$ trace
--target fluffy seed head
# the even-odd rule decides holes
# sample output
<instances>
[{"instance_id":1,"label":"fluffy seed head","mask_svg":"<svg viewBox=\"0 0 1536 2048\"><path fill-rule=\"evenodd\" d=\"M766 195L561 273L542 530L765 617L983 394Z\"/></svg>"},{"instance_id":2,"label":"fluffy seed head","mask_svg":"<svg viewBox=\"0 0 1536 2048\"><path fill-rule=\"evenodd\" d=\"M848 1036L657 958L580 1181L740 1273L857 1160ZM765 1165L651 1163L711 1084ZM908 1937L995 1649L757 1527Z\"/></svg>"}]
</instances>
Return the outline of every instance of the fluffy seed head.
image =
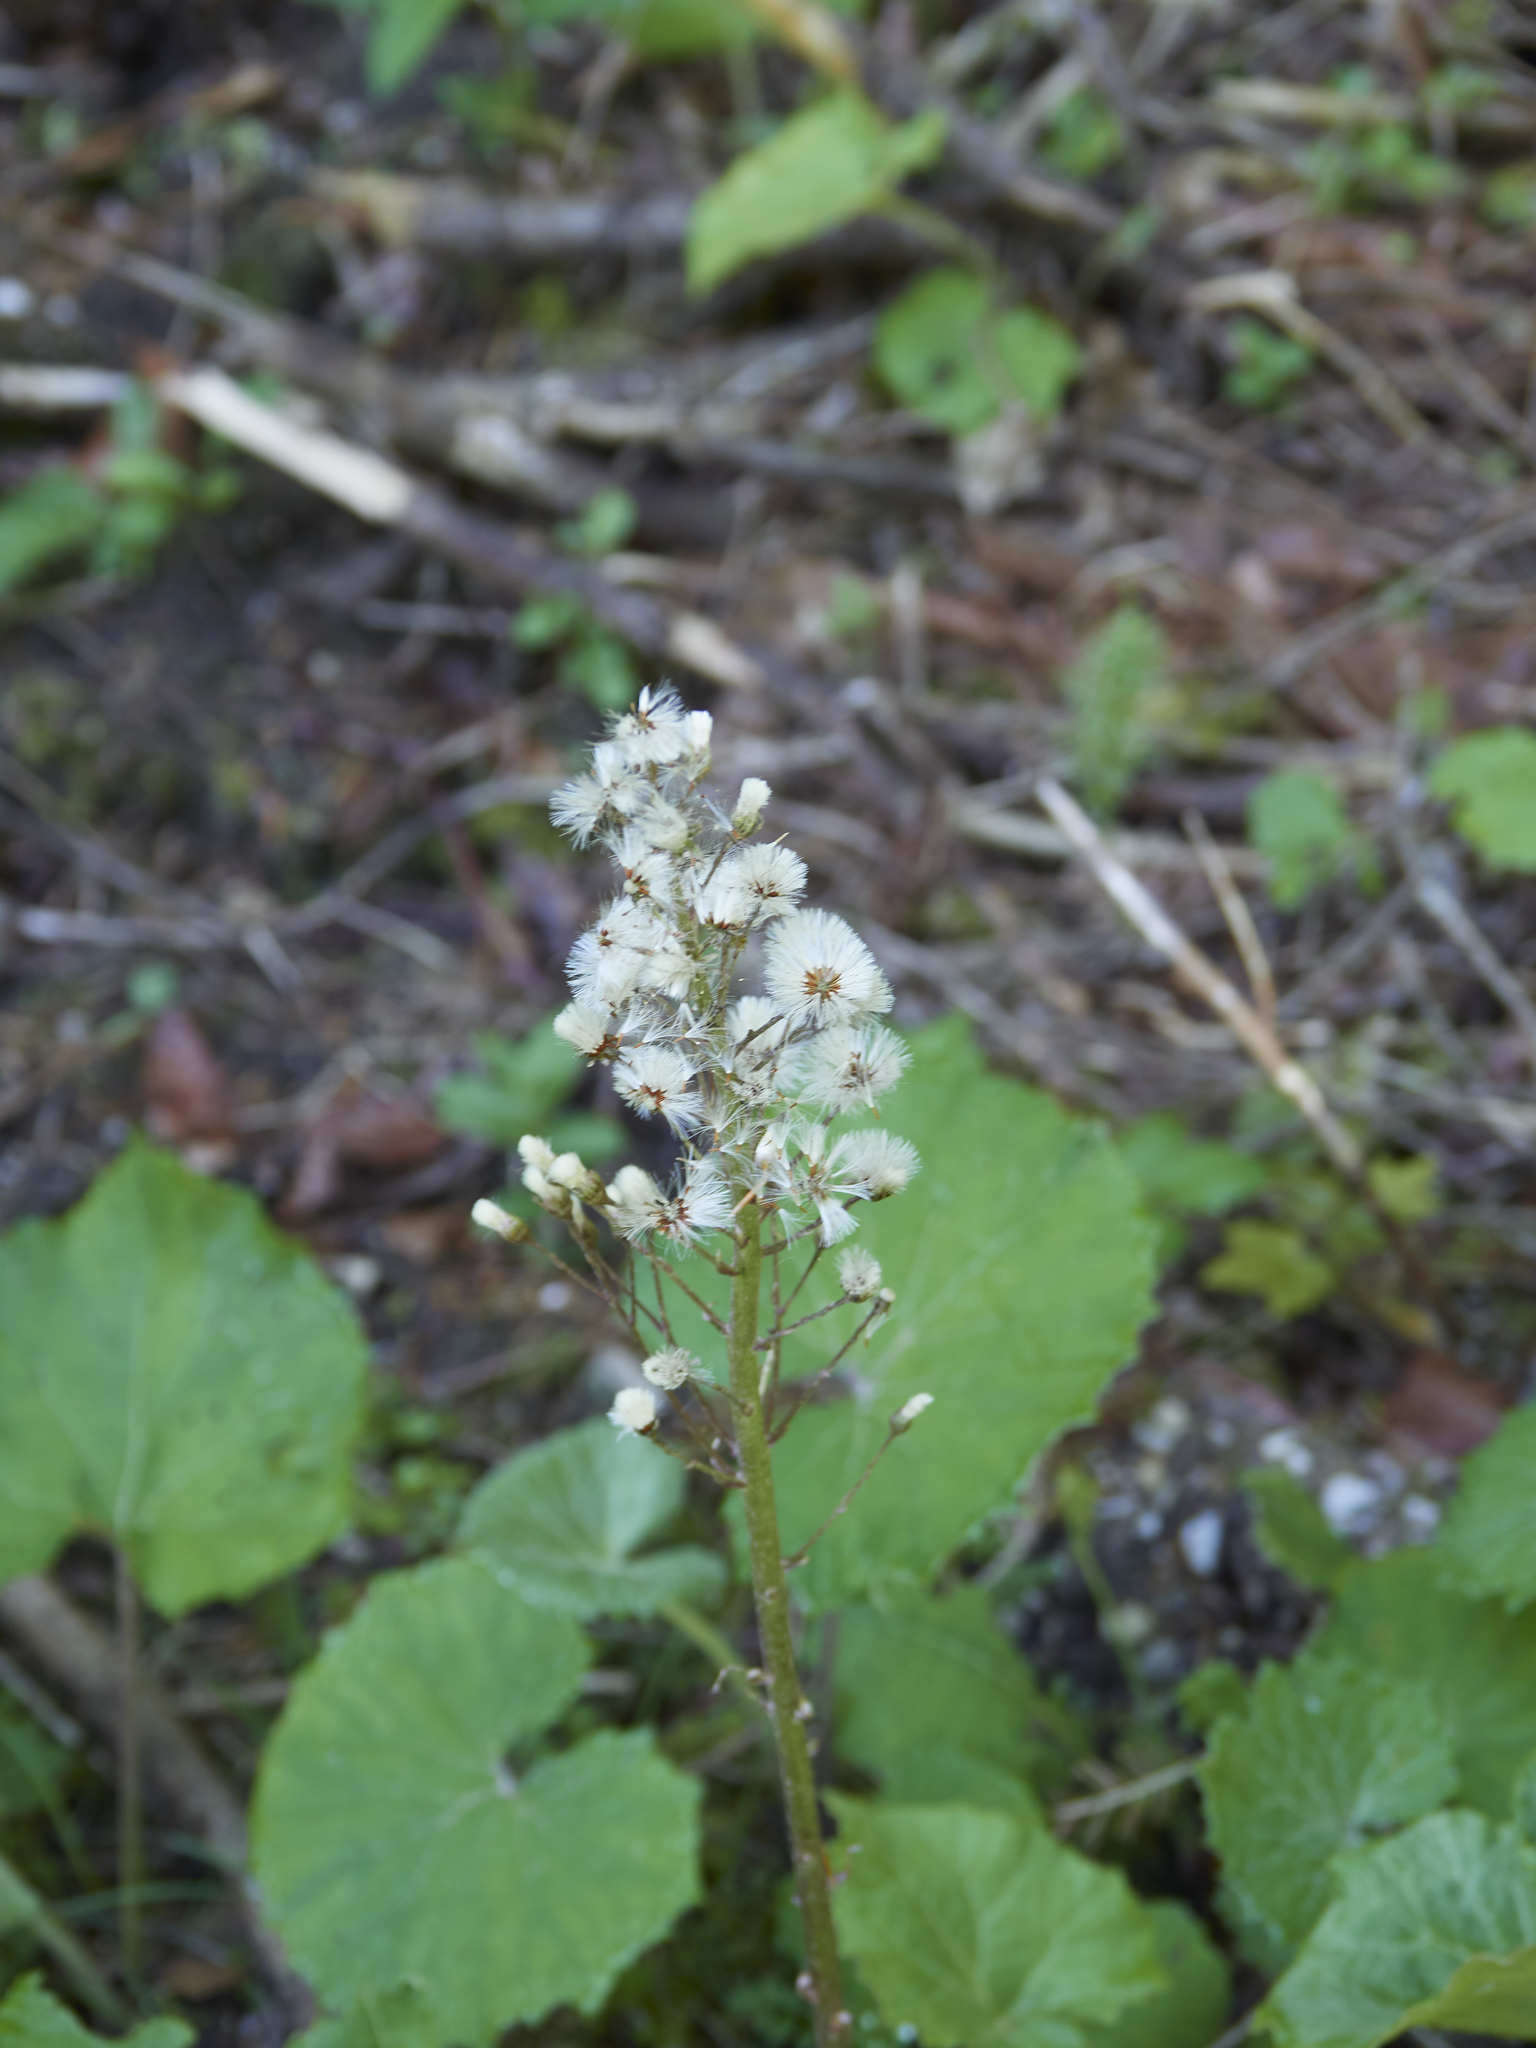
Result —
<instances>
[{"instance_id":1,"label":"fluffy seed head","mask_svg":"<svg viewBox=\"0 0 1536 2048\"><path fill-rule=\"evenodd\" d=\"M701 1113L700 1101L692 1086L696 1072L686 1057L676 1049L659 1044L635 1047L618 1062L613 1071L614 1086L623 1100L641 1115L662 1115L673 1129L682 1132L697 1128Z\"/></svg>"},{"instance_id":2,"label":"fluffy seed head","mask_svg":"<svg viewBox=\"0 0 1536 2048\"><path fill-rule=\"evenodd\" d=\"M882 1271L879 1261L866 1250L852 1246L839 1256L837 1267L838 1278L844 1294L851 1301L860 1302L871 1299L881 1287Z\"/></svg>"},{"instance_id":3,"label":"fluffy seed head","mask_svg":"<svg viewBox=\"0 0 1536 2048\"><path fill-rule=\"evenodd\" d=\"M699 1369L699 1361L695 1355L679 1347L668 1347L646 1358L641 1369L644 1376L651 1384L665 1390L675 1390L683 1386Z\"/></svg>"},{"instance_id":4,"label":"fluffy seed head","mask_svg":"<svg viewBox=\"0 0 1536 2048\"><path fill-rule=\"evenodd\" d=\"M892 998L890 987L874 958L849 925L829 912L802 910L780 919L769 936L764 968L765 986L785 1017L817 1026L852 1023L890 1009Z\"/></svg>"},{"instance_id":5,"label":"fluffy seed head","mask_svg":"<svg viewBox=\"0 0 1536 2048\"><path fill-rule=\"evenodd\" d=\"M796 1079L802 1101L836 1115L863 1108L872 1109L877 1098L897 1083L909 1059L908 1051L894 1034L877 1024L858 1026L836 1026L817 1036L804 1050Z\"/></svg>"},{"instance_id":6,"label":"fluffy seed head","mask_svg":"<svg viewBox=\"0 0 1536 2048\"><path fill-rule=\"evenodd\" d=\"M657 1418L657 1404L654 1394L646 1387L625 1387L617 1393L607 1413L609 1421L626 1434L648 1435L655 1427Z\"/></svg>"},{"instance_id":7,"label":"fluffy seed head","mask_svg":"<svg viewBox=\"0 0 1536 2048\"><path fill-rule=\"evenodd\" d=\"M848 1134L837 1140L834 1151L840 1181L868 1201L879 1200L903 1191L917 1170L920 1162L915 1148L906 1140L881 1130L863 1130Z\"/></svg>"}]
</instances>

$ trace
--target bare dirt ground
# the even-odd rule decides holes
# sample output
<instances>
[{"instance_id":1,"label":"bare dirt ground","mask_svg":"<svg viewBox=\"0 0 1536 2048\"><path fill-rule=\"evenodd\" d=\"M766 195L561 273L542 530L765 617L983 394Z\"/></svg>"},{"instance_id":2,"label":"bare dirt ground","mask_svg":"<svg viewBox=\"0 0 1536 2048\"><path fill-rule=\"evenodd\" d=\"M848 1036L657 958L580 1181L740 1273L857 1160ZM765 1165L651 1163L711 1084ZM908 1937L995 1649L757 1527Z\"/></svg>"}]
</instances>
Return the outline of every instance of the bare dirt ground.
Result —
<instances>
[{"instance_id":1,"label":"bare dirt ground","mask_svg":"<svg viewBox=\"0 0 1536 2048\"><path fill-rule=\"evenodd\" d=\"M467 12L397 96L367 97L358 14L290 4L13 7L0 51L0 491L61 460L100 471L107 414L3 378L58 365L152 378L214 366L306 402L305 424L401 462L420 486L405 517L371 525L295 475L206 444L174 404L155 429L165 451L239 486L227 507L185 507L138 556L63 559L0 599L0 1223L65 1209L135 1126L258 1191L359 1301L383 1379L367 1470L374 1524L282 1598L198 1616L154 1638L154 1672L238 1783L289 1670L369 1572L431 1548L464 1488L501 1454L605 1399L604 1331L561 1284L471 1238L468 1206L506 1183L505 1135L449 1127L437 1094L485 1031L519 1040L563 1001L562 960L604 884L549 831L542 802L602 720L592 694L666 676L715 715L720 776L765 775L821 900L855 920L891 975L905 1026L959 1006L998 1065L1122 1126L1171 1111L1187 1132L1292 1162L1278 1212L1306 1236L1308 1178L1366 1157L1433 1161L1436 1213L1376 1243L1294 1312L1199 1282L1224 1226L1190 1217L1142 1355L1082 1450L1100 1497L1088 1577L1069 1528L1037 1520L1017 1633L1047 1671L1109 1698L1135 1669L1164 1688L1213 1654L1249 1665L1296 1642L1311 1606L1256 1545L1238 1471L1266 1460L1296 1471L1349 1540L1375 1545L1425 1532L1463 1454L1529 1386L1536 1207L1536 882L1480 864L1424 791L1436 737L1536 717L1536 212L1489 200L1536 154L1536 23L1518 6L890 7L861 33L866 84L890 111L962 102L964 142L912 187L928 216L871 217L688 294L680 241L690 199L805 78L786 52L640 65L578 18L517 37ZM1050 423L1010 421L966 453L879 388L868 357L879 310L935 259L935 221L979 245L1009 292L1049 310L1080 342L1082 372ZM1364 853L1296 906L1276 907L1247 820L1264 778L1302 768L1332 784ZM278 2038L218 1900L162 1909L154 1966L218 2039ZM1074 709L1063 678L1125 604L1156 623L1165 651L1152 694ZM1091 174L1009 183L1084 86L1119 124L1120 148ZM1090 824L1050 800L1134 716L1140 735L1125 786ZM584 666L514 623L570 592L608 635ZM594 552L570 524L613 486L633 502L633 531ZM521 80L477 129L439 88L506 71ZM1317 1083L1308 1119L1277 1117L1267 1082L1294 1055ZM87 1612L110 1592L87 1546L64 1575ZM158 1875L197 1891L164 1816ZM1240 993L1256 1032L1211 1007L1211 975ZM1122 915L1130 875L1165 916ZM1303 350L1291 370L1239 322Z\"/></svg>"}]
</instances>

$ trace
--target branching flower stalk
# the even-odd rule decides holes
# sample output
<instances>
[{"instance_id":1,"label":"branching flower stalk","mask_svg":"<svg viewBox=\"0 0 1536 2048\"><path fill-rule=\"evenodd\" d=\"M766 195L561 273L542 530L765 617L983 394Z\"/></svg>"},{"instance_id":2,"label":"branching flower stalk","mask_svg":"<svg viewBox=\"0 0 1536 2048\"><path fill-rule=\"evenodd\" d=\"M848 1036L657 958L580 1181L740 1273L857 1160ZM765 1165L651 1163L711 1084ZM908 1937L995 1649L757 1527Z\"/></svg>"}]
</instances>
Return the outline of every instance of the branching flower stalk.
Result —
<instances>
[{"instance_id":1,"label":"branching flower stalk","mask_svg":"<svg viewBox=\"0 0 1536 2048\"><path fill-rule=\"evenodd\" d=\"M813 1770L812 1711L799 1681L772 1452L801 1408L889 1312L894 1299L872 1254L852 1245L838 1253L832 1298L805 1291L825 1254L855 1232L863 1206L901 1193L919 1165L913 1146L875 1124L833 1134L836 1119L871 1112L907 1064L902 1042L878 1021L891 1007L891 988L869 950L841 918L801 905L807 869L787 845L758 837L769 785L748 777L727 809L707 791L712 721L664 690L646 691L595 748L590 768L554 793L552 818L580 846L601 845L619 868L619 889L573 948L567 967L573 999L553 1023L557 1034L610 1074L616 1094L640 1116L660 1118L680 1142L676 1168L666 1182L631 1164L609 1180L533 1133L519 1140L524 1188L569 1231L590 1277L644 1356L641 1381L619 1391L609 1419L743 1496L765 1695L776 1751L808 1962L801 1986L813 2004L818 2048L834 2048L848 2033ZM781 1383L782 1349L788 1333L834 1316L845 1326L831 1362L813 1381ZM710 1373L677 1337L681 1301L722 1343L725 1373ZM528 1225L486 1201L475 1219L511 1243L531 1239ZM928 1405L921 1395L895 1413L877 1460ZM709 1286L705 1267L729 1282L729 1308ZM823 1525L846 1509L868 1470Z\"/></svg>"}]
</instances>

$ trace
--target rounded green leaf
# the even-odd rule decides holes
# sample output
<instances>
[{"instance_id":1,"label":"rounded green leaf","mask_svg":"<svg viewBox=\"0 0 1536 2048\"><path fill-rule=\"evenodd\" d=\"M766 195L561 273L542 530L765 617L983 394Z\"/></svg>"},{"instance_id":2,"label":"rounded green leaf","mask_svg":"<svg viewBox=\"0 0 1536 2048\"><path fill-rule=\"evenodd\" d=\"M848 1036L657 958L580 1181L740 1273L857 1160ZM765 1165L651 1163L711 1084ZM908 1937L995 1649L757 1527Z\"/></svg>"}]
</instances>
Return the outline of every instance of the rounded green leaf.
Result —
<instances>
[{"instance_id":1,"label":"rounded green leaf","mask_svg":"<svg viewBox=\"0 0 1536 2048\"><path fill-rule=\"evenodd\" d=\"M893 1312L870 1345L849 1359L852 1396L798 1415L776 1453L776 1481L787 1554L802 1546L859 1478L884 1441L891 1412L921 1391L935 1403L880 1461L849 1510L821 1535L792 1585L810 1605L846 1606L876 1588L927 1583L976 1522L1006 1504L1032 1464L1063 1429L1090 1416L1101 1390L1134 1351L1137 1331L1152 1309L1153 1231L1141 1212L1136 1183L1099 1127L1066 1113L1047 1095L987 1070L964 1018L949 1018L916 1035L904 1081L881 1106L886 1127L917 1145L923 1164L910 1192L871 1208L858 1236L880 1259L897 1296ZM824 1354L805 1344L793 1361L798 1372Z\"/></svg>"},{"instance_id":2,"label":"rounded green leaf","mask_svg":"<svg viewBox=\"0 0 1536 2048\"><path fill-rule=\"evenodd\" d=\"M603 1614L647 1614L677 1600L711 1600L722 1590L725 1569L717 1556L697 1548L677 1547L638 1557L630 1555L679 1511L684 1490L684 1469L647 1442L617 1433L605 1419L599 1418L547 1439L505 1461L468 1498L459 1527L456 1547L480 1556L529 1601L585 1618Z\"/></svg>"},{"instance_id":3,"label":"rounded green leaf","mask_svg":"<svg viewBox=\"0 0 1536 2048\"><path fill-rule=\"evenodd\" d=\"M1501 727L1470 734L1453 742L1437 759L1428 778L1432 795L1451 806L1453 825L1491 865L1536 872L1536 733L1520 727Z\"/></svg>"},{"instance_id":4,"label":"rounded green leaf","mask_svg":"<svg viewBox=\"0 0 1536 2048\"><path fill-rule=\"evenodd\" d=\"M253 1813L253 1870L271 1921L325 2002L342 2011L379 1987L414 1981L435 2029L422 2048L478 2048L511 2022L532 2020L560 2002L593 2012L628 1961L658 1938L696 1897L698 1785L655 1754L648 1731L602 1732L565 1751L526 1764L521 1750L570 1704L589 1658L576 1622L529 1605L476 1560L449 1560L376 1581L359 1612L330 1638L296 1685L263 1759Z\"/></svg>"},{"instance_id":5,"label":"rounded green leaf","mask_svg":"<svg viewBox=\"0 0 1536 2048\"><path fill-rule=\"evenodd\" d=\"M1436 1545L1448 1583L1464 1594L1500 1596L1512 1610L1527 1606L1536 1595L1536 1405L1526 1405L1507 1417L1493 1436L1464 1462L1460 1485Z\"/></svg>"},{"instance_id":6,"label":"rounded green leaf","mask_svg":"<svg viewBox=\"0 0 1536 2048\"><path fill-rule=\"evenodd\" d=\"M1066 391L1076 377L1081 364L1081 349L1070 332L1051 316L1031 307L1019 306L1002 313L993 324L987 341L1009 390L1038 421L1055 419Z\"/></svg>"},{"instance_id":7,"label":"rounded green leaf","mask_svg":"<svg viewBox=\"0 0 1536 2048\"><path fill-rule=\"evenodd\" d=\"M1404 1549L1352 1570L1339 1584L1331 1615L1316 1642L1318 1649L1367 1663L1390 1678L1409 1683L1422 1680L1432 1692L1439 1715L1452 1732L1462 1800L1499 1820L1509 1815L1519 1773L1536 1746L1536 1606L1511 1615L1497 1602L1468 1599L1444 1584L1439 1545Z\"/></svg>"},{"instance_id":8,"label":"rounded green leaf","mask_svg":"<svg viewBox=\"0 0 1536 2048\"><path fill-rule=\"evenodd\" d=\"M1399 1836L1339 1860L1337 1897L1256 2018L1280 2048L1377 2048L1416 2027L1445 2028L1529 2043L1536 2031L1536 1853L1510 1830L1496 1830L1479 1814L1452 1811L1430 1815Z\"/></svg>"},{"instance_id":9,"label":"rounded green leaf","mask_svg":"<svg viewBox=\"0 0 1536 2048\"><path fill-rule=\"evenodd\" d=\"M348 1522L351 1448L360 1424L367 1351L349 1304L303 1249L273 1228L252 1195L192 1174L170 1155L137 1142L100 1175L84 1201L61 1222L25 1222L0 1240L0 1578L42 1569L68 1537L92 1531L123 1545L146 1597L168 1615L214 1597L238 1597L304 1562L340 1533Z\"/></svg>"},{"instance_id":10,"label":"rounded green leaf","mask_svg":"<svg viewBox=\"0 0 1536 2048\"><path fill-rule=\"evenodd\" d=\"M1214 2042L1223 2030L1231 2001L1231 1973L1225 1959L1194 1914L1173 1900L1148 1901L1142 1909L1152 1929L1159 1959L1168 1978L1167 1989L1139 2002L1111 2026L1090 2031L1086 2038L1094 2048L1190 2048Z\"/></svg>"},{"instance_id":11,"label":"rounded green leaf","mask_svg":"<svg viewBox=\"0 0 1536 2048\"><path fill-rule=\"evenodd\" d=\"M1381 1829L1419 1818L1452 1795L1457 1781L1451 1737L1427 1685L1376 1671L1366 1664L1308 1650L1288 1667L1266 1666L1250 1689L1243 1711L1219 1721L1200 1775L1211 1843L1222 1864L1224 1900L1231 1920L1251 1958L1267 1971L1282 1968L1328 1903L1332 1858Z\"/></svg>"},{"instance_id":12,"label":"rounded green leaf","mask_svg":"<svg viewBox=\"0 0 1536 2048\"><path fill-rule=\"evenodd\" d=\"M886 1796L908 1803L954 1798L963 1773L979 1783L970 1765L987 1765L1002 1781L1060 1780L1087 1747L1084 1730L1068 1709L1040 1694L1024 1659L997 1624L983 1589L967 1585L941 1598L927 1597L884 1611L862 1606L843 1614L837 1631L835 1681L839 1752L880 1777Z\"/></svg>"},{"instance_id":13,"label":"rounded green leaf","mask_svg":"<svg viewBox=\"0 0 1536 2048\"><path fill-rule=\"evenodd\" d=\"M68 2009L46 1989L38 1972L20 1976L0 2000L0 2048L104 2048L103 2038L87 2029ZM115 2048L181 2048L193 2039L193 2029L182 2021L164 2018L146 2021L117 2043Z\"/></svg>"},{"instance_id":14,"label":"rounded green leaf","mask_svg":"<svg viewBox=\"0 0 1536 2048\"><path fill-rule=\"evenodd\" d=\"M972 271L942 266L913 281L881 314L874 337L873 362L879 375L902 405L950 433L965 435L985 425L998 412L998 393L983 371L978 350L992 299L986 283Z\"/></svg>"},{"instance_id":15,"label":"rounded green leaf","mask_svg":"<svg viewBox=\"0 0 1536 2048\"><path fill-rule=\"evenodd\" d=\"M888 2026L913 2028L928 2048L965 2048L984 2042L996 2048L1088 2048L1113 2021L1167 1986L1150 1919L1120 1874L1059 1845L1040 1821L957 1805L896 1807L830 1796L839 1827L834 1908L840 1944L858 1968Z\"/></svg>"}]
</instances>

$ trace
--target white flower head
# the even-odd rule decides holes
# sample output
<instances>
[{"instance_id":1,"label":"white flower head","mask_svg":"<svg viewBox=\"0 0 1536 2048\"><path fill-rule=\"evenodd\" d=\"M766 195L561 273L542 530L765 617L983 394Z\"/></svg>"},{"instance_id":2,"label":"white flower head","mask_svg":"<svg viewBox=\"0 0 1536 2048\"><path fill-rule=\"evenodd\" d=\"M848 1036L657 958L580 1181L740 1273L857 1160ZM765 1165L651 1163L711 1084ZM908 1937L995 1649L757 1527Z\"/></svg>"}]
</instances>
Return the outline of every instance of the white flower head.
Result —
<instances>
[{"instance_id":1,"label":"white flower head","mask_svg":"<svg viewBox=\"0 0 1536 2048\"><path fill-rule=\"evenodd\" d=\"M849 1301L860 1302L873 1298L881 1286L882 1270L879 1261L869 1251L856 1247L851 1247L838 1256L837 1275L844 1295Z\"/></svg>"},{"instance_id":2,"label":"white flower head","mask_svg":"<svg viewBox=\"0 0 1536 2048\"><path fill-rule=\"evenodd\" d=\"M766 988L788 1020L820 1026L850 1023L889 1010L893 998L889 983L863 941L842 919L822 910L801 910L776 922L767 941L764 975Z\"/></svg>"},{"instance_id":3,"label":"white flower head","mask_svg":"<svg viewBox=\"0 0 1536 2048\"><path fill-rule=\"evenodd\" d=\"M860 1026L835 1026L813 1038L803 1050L797 1073L797 1087L802 1101L836 1115L873 1107L876 1099L898 1081L910 1057L900 1039L880 1025L871 1024Z\"/></svg>"},{"instance_id":4,"label":"white flower head","mask_svg":"<svg viewBox=\"0 0 1536 2048\"><path fill-rule=\"evenodd\" d=\"M653 1385L667 1391L675 1391L687 1383L701 1368L697 1357L683 1348L674 1346L666 1348L646 1358L641 1369L644 1377Z\"/></svg>"},{"instance_id":5,"label":"white flower head","mask_svg":"<svg viewBox=\"0 0 1536 2048\"><path fill-rule=\"evenodd\" d=\"M675 896L675 868L671 854L654 845L643 829L627 825L612 845L613 857L623 876L623 894L660 911L670 909Z\"/></svg>"},{"instance_id":6,"label":"white flower head","mask_svg":"<svg viewBox=\"0 0 1536 2048\"><path fill-rule=\"evenodd\" d=\"M686 1057L677 1049L660 1044L637 1046L616 1063L613 1072L614 1085L621 1098L641 1115L661 1115L675 1131L684 1132L697 1128L701 1115L701 1102L693 1087L695 1069Z\"/></svg>"},{"instance_id":7,"label":"white flower head","mask_svg":"<svg viewBox=\"0 0 1536 2048\"><path fill-rule=\"evenodd\" d=\"M762 925L773 919L783 917L793 910L806 883L806 865L791 849L779 844L746 847L729 857L723 866L752 903L754 924Z\"/></svg>"},{"instance_id":8,"label":"white flower head","mask_svg":"<svg viewBox=\"0 0 1536 2048\"><path fill-rule=\"evenodd\" d=\"M733 871L731 862L726 862L700 887L694 906L700 922L716 930L743 933L753 921L756 904Z\"/></svg>"},{"instance_id":9,"label":"white flower head","mask_svg":"<svg viewBox=\"0 0 1536 2048\"><path fill-rule=\"evenodd\" d=\"M636 1239L655 1226L663 1205L662 1192L653 1177L635 1164L622 1166L605 1190L608 1203L608 1219L614 1230L627 1238Z\"/></svg>"},{"instance_id":10,"label":"white flower head","mask_svg":"<svg viewBox=\"0 0 1536 2048\"><path fill-rule=\"evenodd\" d=\"M873 1202L902 1192L921 1164L915 1148L906 1140L882 1130L861 1130L839 1137L833 1148L833 1162L839 1186L846 1191Z\"/></svg>"},{"instance_id":11,"label":"white flower head","mask_svg":"<svg viewBox=\"0 0 1536 2048\"><path fill-rule=\"evenodd\" d=\"M556 1155L547 1140L541 1136L525 1133L518 1139L516 1149L520 1159L525 1166L535 1168L547 1173L554 1164Z\"/></svg>"},{"instance_id":12,"label":"white flower head","mask_svg":"<svg viewBox=\"0 0 1536 2048\"><path fill-rule=\"evenodd\" d=\"M636 835L654 850L674 854L686 847L693 832L693 821L682 807L661 796L654 796L636 816L632 829Z\"/></svg>"},{"instance_id":13,"label":"white flower head","mask_svg":"<svg viewBox=\"0 0 1536 2048\"><path fill-rule=\"evenodd\" d=\"M571 1045L589 1060L612 1059L621 1049L622 1029L611 1014L573 1002L560 1011L553 1021L552 1028L556 1036Z\"/></svg>"},{"instance_id":14,"label":"white flower head","mask_svg":"<svg viewBox=\"0 0 1536 2048\"><path fill-rule=\"evenodd\" d=\"M636 766L666 765L676 762L689 748L689 717L675 691L667 686L656 688L643 687L632 709L620 715L613 728L613 742L623 749L625 759Z\"/></svg>"},{"instance_id":15,"label":"white flower head","mask_svg":"<svg viewBox=\"0 0 1536 2048\"><path fill-rule=\"evenodd\" d=\"M690 1247L707 1230L728 1228L733 1218L730 1186L716 1161L708 1156L687 1161L681 1181L674 1189L663 1194L653 1229L683 1249Z\"/></svg>"},{"instance_id":16,"label":"white flower head","mask_svg":"<svg viewBox=\"0 0 1536 2048\"><path fill-rule=\"evenodd\" d=\"M643 984L650 958L668 939L667 927L655 913L640 903L621 897L609 904L592 926L577 939L568 958L566 971L576 1002L585 1009L615 1011L628 1002Z\"/></svg>"},{"instance_id":17,"label":"white flower head","mask_svg":"<svg viewBox=\"0 0 1536 2048\"><path fill-rule=\"evenodd\" d=\"M770 785L761 777L749 776L742 781L731 816L731 828L734 835L744 837L755 831L772 793Z\"/></svg>"},{"instance_id":18,"label":"white flower head","mask_svg":"<svg viewBox=\"0 0 1536 2048\"><path fill-rule=\"evenodd\" d=\"M655 1428L657 1419L657 1404L654 1394L646 1387L625 1387L616 1394L607 1414L610 1422L626 1434L647 1435Z\"/></svg>"},{"instance_id":19,"label":"white flower head","mask_svg":"<svg viewBox=\"0 0 1536 2048\"><path fill-rule=\"evenodd\" d=\"M770 1176L794 1203L808 1202L816 1208L821 1244L828 1247L843 1240L857 1228L857 1221L849 1212L842 1197L859 1191L856 1184L845 1185L837 1172L836 1147L829 1151L826 1128L820 1124L797 1127L790 1133L779 1164L769 1166Z\"/></svg>"}]
</instances>

